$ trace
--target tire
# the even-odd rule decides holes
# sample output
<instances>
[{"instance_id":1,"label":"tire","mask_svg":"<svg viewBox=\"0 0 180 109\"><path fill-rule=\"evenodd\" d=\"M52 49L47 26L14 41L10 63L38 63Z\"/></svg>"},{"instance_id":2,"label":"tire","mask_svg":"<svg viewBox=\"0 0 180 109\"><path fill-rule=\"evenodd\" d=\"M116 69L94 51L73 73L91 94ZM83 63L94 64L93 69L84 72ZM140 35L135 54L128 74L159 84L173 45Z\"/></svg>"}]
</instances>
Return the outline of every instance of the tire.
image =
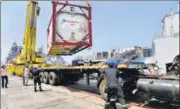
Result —
<instances>
[{"instance_id":1,"label":"tire","mask_svg":"<svg viewBox=\"0 0 180 109\"><path fill-rule=\"evenodd\" d=\"M179 69L180 65L180 55L176 56L173 60L173 61L170 71L167 73L170 75L179 75L180 73L179 74L180 68Z\"/></svg>"},{"instance_id":2,"label":"tire","mask_svg":"<svg viewBox=\"0 0 180 109\"><path fill-rule=\"evenodd\" d=\"M49 84L49 73L48 72L44 72L44 76L43 80L45 84Z\"/></svg>"},{"instance_id":3,"label":"tire","mask_svg":"<svg viewBox=\"0 0 180 109\"><path fill-rule=\"evenodd\" d=\"M40 77L41 83L44 83L44 78L43 80L44 76L44 73L42 72L40 72Z\"/></svg>"},{"instance_id":4,"label":"tire","mask_svg":"<svg viewBox=\"0 0 180 109\"><path fill-rule=\"evenodd\" d=\"M173 64L179 64L180 62L180 55L176 56L173 60Z\"/></svg>"},{"instance_id":5,"label":"tire","mask_svg":"<svg viewBox=\"0 0 180 109\"><path fill-rule=\"evenodd\" d=\"M105 99L107 98L107 94L105 93L106 85L106 80L104 79L100 82L99 89L100 94L104 100Z\"/></svg>"},{"instance_id":6,"label":"tire","mask_svg":"<svg viewBox=\"0 0 180 109\"><path fill-rule=\"evenodd\" d=\"M49 78L49 83L52 85L57 85L59 80L57 75L55 74L57 73L51 72L50 71Z\"/></svg>"}]
</instances>

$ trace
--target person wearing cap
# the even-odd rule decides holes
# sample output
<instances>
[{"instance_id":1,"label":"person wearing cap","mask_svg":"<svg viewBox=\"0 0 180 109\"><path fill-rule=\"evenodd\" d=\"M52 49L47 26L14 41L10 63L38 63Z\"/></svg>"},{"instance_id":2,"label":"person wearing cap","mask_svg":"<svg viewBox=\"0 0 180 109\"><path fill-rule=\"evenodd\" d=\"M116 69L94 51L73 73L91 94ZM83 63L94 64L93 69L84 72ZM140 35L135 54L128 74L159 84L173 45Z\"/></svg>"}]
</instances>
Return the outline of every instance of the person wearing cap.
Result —
<instances>
[{"instance_id":1,"label":"person wearing cap","mask_svg":"<svg viewBox=\"0 0 180 109\"><path fill-rule=\"evenodd\" d=\"M36 87L38 83L39 86L39 90L42 91L43 91L41 85L40 74L38 74L42 71L40 70L38 65L34 66L31 70L32 76L33 76L34 84L34 92L37 92L37 88Z\"/></svg>"},{"instance_id":2,"label":"person wearing cap","mask_svg":"<svg viewBox=\"0 0 180 109\"><path fill-rule=\"evenodd\" d=\"M1 67L1 76L2 84L2 88L5 88L3 87L8 88L7 86L8 84L8 77L7 73L5 69L5 66L3 64Z\"/></svg>"}]
</instances>

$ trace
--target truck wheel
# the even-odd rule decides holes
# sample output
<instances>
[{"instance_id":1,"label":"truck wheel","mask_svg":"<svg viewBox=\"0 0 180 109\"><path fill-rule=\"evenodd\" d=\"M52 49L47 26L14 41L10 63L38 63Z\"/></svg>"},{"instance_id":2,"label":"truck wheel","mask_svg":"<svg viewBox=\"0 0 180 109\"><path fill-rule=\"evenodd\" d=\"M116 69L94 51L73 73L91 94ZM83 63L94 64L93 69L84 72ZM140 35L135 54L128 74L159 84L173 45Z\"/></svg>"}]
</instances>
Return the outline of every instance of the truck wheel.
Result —
<instances>
[{"instance_id":1,"label":"truck wheel","mask_svg":"<svg viewBox=\"0 0 180 109\"><path fill-rule=\"evenodd\" d=\"M44 73L42 72L40 72L40 79L43 84L44 82L43 77L44 79Z\"/></svg>"},{"instance_id":2,"label":"truck wheel","mask_svg":"<svg viewBox=\"0 0 180 109\"><path fill-rule=\"evenodd\" d=\"M179 65L180 63L180 55L176 56L173 60L173 64L175 64Z\"/></svg>"},{"instance_id":3,"label":"truck wheel","mask_svg":"<svg viewBox=\"0 0 180 109\"><path fill-rule=\"evenodd\" d=\"M48 84L49 82L49 73L48 72L44 72L44 76L43 80L45 84Z\"/></svg>"},{"instance_id":4,"label":"truck wheel","mask_svg":"<svg viewBox=\"0 0 180 109\"><path fill-rule=\"evenodd\" d=\"M100 82L99 89L100 94L104 100L105 99L107 98L107 94L105 93L106 85L106 80L104 79Z\"/></svg>"},{"instance_id":5,"label":"truck wheel","mask_svg":"<svg viewBox=\"0 0 180 109\"><path fill-rule=\"evenodd\" d=\"M52 85L57 85L58 81L58 75L57 77L56 73L52 72L49 74L49 83Z\"/></svg>"}]
</instances>

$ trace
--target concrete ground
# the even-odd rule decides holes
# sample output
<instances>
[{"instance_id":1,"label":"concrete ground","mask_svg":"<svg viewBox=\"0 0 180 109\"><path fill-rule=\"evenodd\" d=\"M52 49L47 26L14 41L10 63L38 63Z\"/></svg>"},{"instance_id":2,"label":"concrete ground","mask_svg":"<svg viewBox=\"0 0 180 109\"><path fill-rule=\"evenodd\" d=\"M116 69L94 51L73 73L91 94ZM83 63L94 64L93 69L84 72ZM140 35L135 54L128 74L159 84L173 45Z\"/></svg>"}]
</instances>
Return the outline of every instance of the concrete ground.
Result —
<instances>
[{"instance_id":1,"label":"concrete ground","mask_svg":"<svg viewBox=\"0 0 180 109\"><path fill-rule=\"evenodd\" d=\"M9 81L8 88L6 89L2 89L1 87L1 109L103 109L104 107L104 100L98 94L94 93L97 92L96 83L94 80L91 80L91 84L90 86L86 85L86 80L81 80L76 84L64 86L54 86L43 84L42 83L43 92L34 92L33 88L34 89L32 80L29 80L29 86L23 86L22 83L22 79L21 77L13 76L9 76ZM169 106L168 104L159 104L154 103L156 104L148 105L153 108L142 108L134 106L129 109L180 109L180 108L176 107Z\"/></svg>"},{"instance_id":2,"label":"concrete ground","mask_svg":"<svg viewBox=\"0 0 180 109\"><path fill-rule=\"evenodd\" d=\"M9 84L7 89L2 89L1 87L1 109L103 109L104 105L104 100L101 99L98 95L82 91L73 89L74 88L67 88L63 86L52 86L43 84L42 87L44 91L42 92L35 92L33 91L34 87L33 88L33 83L30 79L29 84L29 86L23 86L22 83L22 78L14 76L9 76Z\"/></svg>"}]
</instances>

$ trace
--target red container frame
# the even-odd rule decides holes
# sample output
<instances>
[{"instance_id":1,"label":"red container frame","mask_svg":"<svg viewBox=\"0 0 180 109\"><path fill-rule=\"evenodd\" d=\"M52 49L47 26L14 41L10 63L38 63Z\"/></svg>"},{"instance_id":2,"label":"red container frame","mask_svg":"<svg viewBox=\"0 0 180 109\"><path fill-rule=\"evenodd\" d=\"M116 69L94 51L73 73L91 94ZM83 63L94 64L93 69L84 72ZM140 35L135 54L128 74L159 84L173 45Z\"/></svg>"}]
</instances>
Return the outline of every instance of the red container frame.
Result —
<instances>
[{"instance_id":1,"label":"red container frame","mask_svg":"<svg viewBox=\"0 0 180 109\"><path fill-rule=\"evenodd\" d=\"M47 39L48 41L49 32L49 28L52 21L52 45L56 44L54 45L69 46L77 46L67 54L58 54L61 55L71 55L83 50L87 48L92 46L92 10L91 12L92 8L89 6L85 6L73 4L69 4L67 0L65 3L56 1L52 1L52 13L53 13L48 26L47 33ZM56 9L57 5L62 6L59 11L61 11L67 6L71 6L80 8L82 12L86 17L88 20L88 25L89 33L84 37L87 38L89 39L88 42L67 42L69 41L57 42L55 40L55 33L56 35L55 31L56 17L56 11L57 13ZM88 14L84 14L86 13L84 12L83 9L87 10ZM61 37L60 35L59 37ZM48 45L47 46L48 48Z\"/></svg>"}]
</instances>

